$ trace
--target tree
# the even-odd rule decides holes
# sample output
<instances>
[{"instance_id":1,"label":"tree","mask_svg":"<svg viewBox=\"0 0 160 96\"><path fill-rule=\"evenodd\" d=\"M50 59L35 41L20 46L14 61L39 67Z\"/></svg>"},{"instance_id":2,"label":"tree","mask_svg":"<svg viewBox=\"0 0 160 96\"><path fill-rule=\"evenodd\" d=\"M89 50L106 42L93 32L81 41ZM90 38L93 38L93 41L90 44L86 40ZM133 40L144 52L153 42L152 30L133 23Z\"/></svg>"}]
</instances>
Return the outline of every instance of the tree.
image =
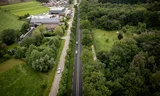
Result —
<instances>
[{"instance_id":1,"label":"tree","mask_svg":"<svg viewBox=\"0 0 160 96\"><path fill-rule=\"evenodd\" d=\"M24 47L18 47L15 53L15 58L19 59L27 57L26 56L26 48Z\"/></svg>"},{"instance_id":2,"label":"tree","mask_svg":"<svg viewBox=\"0 0 160 96\"><path fill-rule=\"evenodd\" d=\"M91 27L90 21L86 20L82 20L81 23L80 27L83 29L87 29L91 31L92 28Z\"/></svg>"},{"instance_id":3,"label":"tree","mask_svg":"<svg viewBox=\"0 0 160 96\"><path fill-rule=\"evenodd\" d=\"M21 30L20 30L22 34L28 33L27 32L28 30L26 29L29 29L29 24L28 23L24 23L21 28Z\"/></svg>"},{"instance_id":4,"label":"tree","mask_svg":"<svg viewBox=\"0 0 160 96\"><path fill-rule=\"evenodd\" d=\"M10 45L14 43L16 39L16 31L12 29L6 29L2 31L0 35L0 40L1 38L2 42L7 43L5 44Z\"/></svg>"},{"instance_id":5,"label":"tree","mask_svg":"<svg viewBox=\"0 0 160 96\"><path fill-rule=\"evenodd\" d=\"M4 42L3 44L1 40L0 43L0 57L4 57L2 56L7 53L7 46Z\"/></svg>"},{"instance_id":6,"label":"tree","mask_svg":"<svg viewBox=\"0 0 160 96\"><path fill-rule=\"evenodd\" d=\"M120 40L124 37L123 36L120 32L117 37L118 37L119 41Z\"/></svg>"},{"instance_id":7,"label":"tree","mask_svg":"<svg viewBox=\"0 0 160 96\"><path fill-rule=\"evenodd\" d=\"M59 26L58 25L55 29L55 31L54 31L56 35L62 36L63 34L63 29Z\"/></svg>"},{"instance_id":8,"label":"tree","mask_svg":"<svg viewBox=\"0 0 160 96\"><path fill-rule=\"evenodd\" d=\"M53 58L54 56L52 51L53 50L49 48L45 48L45 51L43 47L42 51L38 51L42 49L40 48L39 50L35 49L34 48L31 52L30 48L27 53L27 57L27 64L33 68L35 70L39 72L48 72L50 68L51 69L55 64L55 59ZM30 54L28 54L28 53L32 53Z\"/></svg>"}]
</instances>

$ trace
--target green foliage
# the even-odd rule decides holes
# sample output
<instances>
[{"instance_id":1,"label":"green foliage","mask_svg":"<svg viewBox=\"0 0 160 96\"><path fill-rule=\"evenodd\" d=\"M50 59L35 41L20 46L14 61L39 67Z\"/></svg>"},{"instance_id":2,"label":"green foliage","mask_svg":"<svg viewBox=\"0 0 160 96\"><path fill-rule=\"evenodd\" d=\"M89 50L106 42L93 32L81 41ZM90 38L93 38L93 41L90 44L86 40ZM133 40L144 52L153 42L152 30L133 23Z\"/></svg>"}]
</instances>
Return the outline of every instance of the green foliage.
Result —
<instances>
[{"instance_id":1,"label":"green foliage","mask_svg":"<svg viewBox=\"0 0 160 96\"><path fill-rule=\"evenodd\" d=\"M160 16L158 11L153 11L147 10L147 4L137 4L133 5L127 4L119 4L103 3L97 3L89 1L83 0L80 6L80 15L81 19L87 20L91 23L92 27L93 27L110 30L115 30L120 29L124 26L128 24L129 25L133 26L137 26L139 22L144 23L145 23L147 28L150 27L156 26L160 26L159 20L159 16ZM132 1L134 0L130 0Z\"/></svg>"},{"instance_id":2,"label":"green foliage","mask_svg":"<svg viewBox=\"0 0 160 96\"><path fill-rule=\"evenodd\" d=\"M22 34L24 34L28 32L27 28L28 30L29 28L29 23L24 23L21 28L21 30L20 30Z\"/></svg>"},{"instance_id":3,"label":"green foliage","mask_svg":"<svg viewBox=\"0 0 160 96\"><path fill-rule=\"evenodd\" d=\"M26 56L26 48L24 47L18 47L15 53L15 58L19 59L27 57Z\"/></svg>"},{"instance_id":4,"label":"green foliage","mask_svg":"<svg viewBox=\"0 0 160 96\"><path fill-rule=\"evenodd\" d=\"M27 55L27 64L33 68L35 70L41 72L48 72L48 70L52 68L55 64L55 59L54 61L53 54L52 53L48 53L48 52L52 52L52 49L48 48L45 48L45 51L43 48L43 51L41 51L35 50L31 51L30 55Z\"/></svg>"},{"instance_id":5,"label":"green foliage","mask_svg":"<svg viewBox=\"0 0 160 96\"><path fill-rule=\"evenodd\" d=\"M4 42L3 44L0 40L0 57L3 57L4 54L7 53L7 46Z\"/></svg>"},{"instance_id":6,"label":"green foliage","mask_svg":"<svg viewBox=\"0 0 160 96\"><path fill-rule=\"evenodd\" d=\"M118 37L119 40L123 39L123 36L120 32L117 37Z\"/></svg>"},{"instance_id":7,"label":"green foliage","mask_svg":"<svg viewBox=\"0 0 160 96\"><path fill-rule=\"evenodd\" d=\"M82 45L87 46L91 46L92 45L92 41L91 32L87 29L82 29L82 36L83 34L82 39Z\"/></svg>"},{"instance_id":8,"label":"green foliage","mask_svg":"<svg viewBox=\"0 0 160 96\"><path fill-rule=\"evenodd\" d=\"M56 35L62 36L64 32L63 33L63 29L59 26L57 26L54 31Z\"/></svg>"},{"instance_id":9,"label":"green foliage","mask_svg":"<svg viewBox=\"0 0 160 96\"><path fill-rule=\"evenodd\" d=\"M17 37L16 32L15 30L11 29L7 29L3 31L0 33L0 38L2 41L4 43L8 45L10 45L14 43Z\"/></svg>"},{"instance_id":10,"label":"green foliage","mask_svg":"<svg viewBox=\"0 0 160 96\"><path fill-rule=\"evenodd\" d=\"M128 4L128 3L132 4L141 3L147 3L147 0L98 0L98 2L107 3L105 2L118 3L123 3Z\"/></svg>"}]
</instances>

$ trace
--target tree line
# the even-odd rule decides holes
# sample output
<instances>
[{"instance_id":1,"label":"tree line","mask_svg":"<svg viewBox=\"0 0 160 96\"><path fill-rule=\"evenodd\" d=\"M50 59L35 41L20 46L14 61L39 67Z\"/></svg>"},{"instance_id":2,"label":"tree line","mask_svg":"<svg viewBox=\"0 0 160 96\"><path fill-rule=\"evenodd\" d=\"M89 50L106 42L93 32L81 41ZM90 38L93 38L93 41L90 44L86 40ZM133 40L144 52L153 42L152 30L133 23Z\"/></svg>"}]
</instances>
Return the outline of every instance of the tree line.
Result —
<instances>
[{"instance_id":1,"label":"tree line","mask_svg":"<svg viewBox=\"0 0 160 96\"><path fill-rule=\"evenodd\" d=\"M81 18L84 19L88 19L94 27L103 29L108 30L115 30L120 29L124 26L128 25L133 26L137 26L139 22L144 23L145 23L147 28L155 26L160 26L160 20L159 22L160 15L158 11L150 8L155 8L154 4L153 6L149 8L152 4L136 4L132 5L126 4L119 4L103 3L105 4L95 2L91 2L84 0L81 5L80 7ZM90 4L91 3L93 4Z\"/></svg>"}]
</instances>

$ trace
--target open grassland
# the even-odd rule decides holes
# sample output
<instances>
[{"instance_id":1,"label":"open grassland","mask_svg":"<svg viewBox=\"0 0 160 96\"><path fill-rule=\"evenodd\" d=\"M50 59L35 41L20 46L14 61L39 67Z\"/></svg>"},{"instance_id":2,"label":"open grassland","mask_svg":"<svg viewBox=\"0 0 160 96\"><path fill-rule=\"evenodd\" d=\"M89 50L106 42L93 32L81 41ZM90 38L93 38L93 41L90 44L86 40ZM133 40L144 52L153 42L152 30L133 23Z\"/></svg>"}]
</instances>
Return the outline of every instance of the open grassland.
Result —
<instances>
[{"instance_id":1,"label":"open grassland","mask_svg":"<svg viewBox=\"0 0 160 96\"><path fill-rule=\"evenodd\" d=\"M11 58L13 59L10 59L6 61L1 64L0 65L0 73L7 71L7 70L12 68L14 66L18 64L20 64L24 62L22 60Z\"/></svg>"},{"instance_id":2,"label":"open grassland","mask_svg":"<svg viewBox=\"0 0 160 96\"><path fill-rule=\"evenodd\" d=\"M29 67L25 64L20 64L18 65L17 65L11 69L7 71L0 74L0 92L1 96L41 96L42 89L41 87L43 83L43 81L42 76L38 73L34 71Z\"/></svg>"},{"instance_id":3,"label":"open grassland","mask_svg":"<svg viewBox=\"0 0 160 96\"><path fill-rule=\"evenodd\" d=\"M110 50L113 44L117 41L118 41L117 35L119 34L115 33L118 31L107 31L99 29L95 29L94 31L93 29L93 35L95 48L96 52L98 52L102 50Z\"/></svg>"},{"instance_id":4,"label":"open grassland","mask_svg":"<svg viewBox=\"0 0 160 96\"><path fill-rule=\"evenodd\" d=\"M19 29L20 29L22 25L24 22L24 21L17 20L19 19L15 16L11 14L0 10L0 32L5 29L11 28L12 29L16 29L14 30Z\"/></svg>"},{"instance_id":5,"label":"open grassland","mask_svg":"<svg viewBox=\"0 0 160 96\"><path fill-rule=\"evenodd\" d=\"M26 2L15 4L7 5L0 7L4 10L8 10L12 13L16 15L20 16L24 15L28 13L31 15L40 14L48 11L49 9L49 8L42 6L40 2L32 1L30 2Z\"/></svg>"}]
</instances>

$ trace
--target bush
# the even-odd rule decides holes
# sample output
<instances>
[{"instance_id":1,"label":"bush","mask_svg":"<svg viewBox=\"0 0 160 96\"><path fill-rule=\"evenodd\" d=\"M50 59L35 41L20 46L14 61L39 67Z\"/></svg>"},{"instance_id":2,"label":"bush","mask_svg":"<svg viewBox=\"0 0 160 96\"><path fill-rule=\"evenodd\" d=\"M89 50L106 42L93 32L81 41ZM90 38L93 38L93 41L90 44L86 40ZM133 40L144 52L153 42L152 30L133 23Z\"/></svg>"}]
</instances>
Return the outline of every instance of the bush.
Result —
<instances>
[{"instance_id":1,"label":"bush","mask_svg":"<svg viewBox=\"0 0 160 96\"><path fill-rule=\"evenodd\" d=\"M3 58L6 60L10 59L11 57L9 54L5 54L4 56L3 54Z\"/></svg>"}]
</instances>

